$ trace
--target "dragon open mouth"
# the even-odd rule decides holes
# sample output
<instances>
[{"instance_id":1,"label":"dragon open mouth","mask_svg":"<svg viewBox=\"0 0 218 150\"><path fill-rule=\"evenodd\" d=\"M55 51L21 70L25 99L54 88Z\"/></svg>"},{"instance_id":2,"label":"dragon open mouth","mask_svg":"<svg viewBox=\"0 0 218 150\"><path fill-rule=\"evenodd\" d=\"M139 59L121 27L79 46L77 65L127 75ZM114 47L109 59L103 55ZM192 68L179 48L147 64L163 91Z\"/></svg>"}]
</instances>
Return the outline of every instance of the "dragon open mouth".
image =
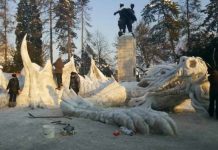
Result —
<instances>
[{"instance_id":1,"label":"dragon open mouth","mask_svg":"<svg viewBox=\"0 0 218 150\"><path fill-rule=\"evenodd\" d=\"M194 83L200 81L204 78L205 78L205 74L208 74L205 71L206 66L202 59L199 58L197 59L190 57L181 57L179 64L173 66L167 65L159 67L155 66L154 68L151 68L151 70L147 77L142 82L137 85L142 85L142 87L146 88L147 93L148 92L164 94L165 93L172 95L179 94L185 94L185 92L191 83ZM200 70L204 70L203 72Z\"/></svg>"}]
</instances>

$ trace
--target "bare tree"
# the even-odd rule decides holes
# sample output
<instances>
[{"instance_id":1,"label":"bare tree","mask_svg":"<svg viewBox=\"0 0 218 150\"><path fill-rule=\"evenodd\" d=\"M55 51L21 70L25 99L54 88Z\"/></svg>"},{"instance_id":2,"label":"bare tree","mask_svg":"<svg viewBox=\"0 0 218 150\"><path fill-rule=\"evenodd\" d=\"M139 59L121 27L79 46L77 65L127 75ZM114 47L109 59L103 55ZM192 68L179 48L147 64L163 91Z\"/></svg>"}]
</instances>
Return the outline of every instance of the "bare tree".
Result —
<instances>
[{"instance_id":1,"label":"bare tree","mask_svg":"<svg viewBox=\"0 0 218 150\"><path fill-rule=\"evenodd\" d=\"M111 55L113 52L113 51L109 49L109 46L107 41L102 33L98 31L96 31L93 36L92 39L92 46L95 52L97 57L97 63L99 68L104 62L102 61L111 62Z\"/></svg>"}]
</instances>

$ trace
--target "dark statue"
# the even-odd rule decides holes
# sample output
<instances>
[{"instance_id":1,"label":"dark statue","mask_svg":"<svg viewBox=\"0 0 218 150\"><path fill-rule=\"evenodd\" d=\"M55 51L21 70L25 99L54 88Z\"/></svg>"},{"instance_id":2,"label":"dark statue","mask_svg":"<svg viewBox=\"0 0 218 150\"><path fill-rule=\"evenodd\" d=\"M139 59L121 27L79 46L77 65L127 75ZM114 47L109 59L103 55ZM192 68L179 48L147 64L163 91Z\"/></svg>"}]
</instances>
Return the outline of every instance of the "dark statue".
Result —
<instances>
[{"instance_id":1,"label":"dark statue","mask_svg":"<svg viewBox=\"0 0 218 150\"><path fill-rule=\"evenodd\" d=\"M120 9L114 13L114 15L119 14L120 18L119 17L118 24L119 30L118 35L121 36L125 33L126 30L126 26L130 34L131 32L134 37L134 35L132 31L132 25L136 20L137 22L137 19L135 15L134 9L132 8L134 8L134 4L132 4L131 3L130 8L124 8L124 4L120 4Z\"/></svg>"}]
</instances>

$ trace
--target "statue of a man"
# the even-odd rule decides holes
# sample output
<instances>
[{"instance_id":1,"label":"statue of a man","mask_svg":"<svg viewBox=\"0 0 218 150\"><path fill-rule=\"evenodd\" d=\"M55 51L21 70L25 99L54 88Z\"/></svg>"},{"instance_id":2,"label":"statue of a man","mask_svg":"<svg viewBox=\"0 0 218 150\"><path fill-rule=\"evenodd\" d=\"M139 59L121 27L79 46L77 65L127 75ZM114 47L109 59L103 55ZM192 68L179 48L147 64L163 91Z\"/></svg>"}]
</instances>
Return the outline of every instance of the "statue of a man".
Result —
<instances>
[{"instance_id":1,"label":"statue of a man","mask_svg":"<svg viewBox=\"0 0 218 150\"><path fill-rule=\"evenodd\" d=\"M122 36L125 32L127 26L129 32L132 33L133 37L134 35L132 31L132 26L133 22L135 22L137 20L135 14L134 9L133 11L134 5L135 4L131 4L130 7L131 8L124 8L124 4L121 3L120 5L120 9L113 14L115 15L119 13L120 17L118 21L119 30L121 30L118 33L119 36Z\"/></svg>"},{"instance_id":2,"label":"statue of a man","mask_svg":"<svg viewBox=\"0 0 218 150\"><path fill-rule=\"evenodd\" d=\"M125 24L125 18L126 20L124 13L123 15L124 4L122 3L120 3L120 9L114 13L114 15L119 14L120 18L119 17L118 24L119 30L118 35L121 36L124 32L125 34L125 27L126 29Z\"/></svg>"}]
</instances>

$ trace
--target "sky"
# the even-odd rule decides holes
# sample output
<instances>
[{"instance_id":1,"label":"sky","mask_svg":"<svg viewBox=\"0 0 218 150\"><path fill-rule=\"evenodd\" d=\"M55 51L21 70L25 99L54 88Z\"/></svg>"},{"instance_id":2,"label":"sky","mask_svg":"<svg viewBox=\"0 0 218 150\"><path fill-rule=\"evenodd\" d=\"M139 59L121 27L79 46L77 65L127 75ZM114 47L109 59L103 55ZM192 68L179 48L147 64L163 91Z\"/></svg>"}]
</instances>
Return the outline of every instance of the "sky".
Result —
<instances>
[{"instance_id":1,"label":"sky","mask_svg":"<svg viewBox=\"0 0 218 150\"><path fill-rule=\"evenodd\" d=\"M98 31L103 34L103 35L108 42L110 50L115 50L117 49L113 46L113 42L114 44L119 31L118 24L119 15L113 16L114 12L118 10L119 8L120 3L124 3L124 7L129 7L131 3L135 4L134 11L135 9L135 14L137 18L137 22L133 23L133 28L141 19L141 13L146 4L147 4L151 1L149 0L90 0L89 5L89 6L93 9L89 11L91 19L91 21L90 22L92 26L89 31L92 33ZM80 32L82 31L77 31L78 37L75 41L76 46L77 48L74 52L80 56L81 48L81 38L80 40L81 35ZM206 3L210 0L203 0L202 3L204 7ZM174 0L180 2L181 4L181 0Z\"/></svg>"},{"instance_id":2,"label":"sky","mask_svg":"<svg viewBox=\"0 0 218 150\"><path fill-rule=\"evenodd\" d=\"M119 29L117 24L119 17L119 15L114 16L113 13L119 9L119 4L123 2L125 7L129 7L131 3L135 4L135 8L134 8L137 19L140 20L141 16L141 12L143 8L149 1L150 0L90 0L89 4L88 4L91 8L90 12L89 10L91 20L90 22L92 26L89 30L92 33L96 33L94 32L98 31L106 38L104 39L108 41L109 48L113 50L114 49L115 51L115 47L113 47L113 44L118 34ZM81 46L80 41L81 43L81 38L80 30L76 30L78 38L74 40L75 43L77 48L75 51L75 53L80 55L81 50ZM15 35L14 33L9 35L9 43L14 46L15 46ZM14 16L17 11L17 5L12 4L11 6L10 4L10 10L13 10L12 16L13 14ZM58 49L57 51L55 44L54 47L54 60L57 59L58 55Z\"/></svg>"},{"instance_id":3,"label":"sky","mask_svg":"<svg viewBox=\"0 0 218 150\"><path fill-rule=\"evenodd\" d=\"M110 50L114 50L116 49L113 45L117 36L119 29L117 24L118 24L119 15L114 16L113 13L119 9L119 5L120 3L124 3L124 7L129 7L131 3L135 4L135 8L134 8L136 16L138 21L133 24L133 28L141 18L141 13L145 5L149 3L151 1L149 0L90 0L89 5L89 6L93 9L89 11L91 19L90 24L91 22L92 27L88 30L92 33L96 33L94 32L99 31L105 38L108 42ZM77 48L75 51L76 54L80 54L81 50L81 46L80 41L81 41L80 36L81 38L80 32L82 31L78 30L77 29L78 38L74 40ZM13 40L10 40L14 42L9 42L13 45L15 45L14 38L15 40L15 36L14 34L9 37ZM54 56L54 61L58 56L58 51L54 50ZM209 0L202 0L203 6L207 3L208 3ZM12 9L16 12L17 11L16 6L12 5L11 4ZM180 1L181 3L181 0L177 0L175 1ZM54 49L57 47L55 46L54 45Z\"/></svg>"},{"instance_id":4,"label":"sky","mask_svg":"<svg viewBox=\"0 0 218 150\"><path fill-rule=\"evenodd\" d=\"M117 24L119 17L118 13L116 16L113 15L115 11L116 11L119 9L119 5L120 3L124 3L124 7L129 7L131 3L135 4L135 8L134 8L137 19L140 20L141 16L141 12L143 8L149 1L150 0L90 0L89 6L93 9L90 12L91 16L91 20L92 28L90 28L90 31L93 33L97 31L98 31L103 34L103 35L108 42L110 48L115 48L112 46L118 34L119 29ZM80 42L80 30L78 33L78 38L75 42L78 49L77 48L76 52L80 51L81 47Z\"/></svg>"},{"instance_id":5,"label":"sky","mask_svg":"<svg viewBox=\"0 0 218 150\"><path fill-rule=\"evenodd\" d=\"M124 3L124 7L129 7L131 3L135 4L135 8L134 8L137 19L137 20L138 21L133 24L133 28L141 19L141 13L146 4L147 4L151 1L149 0L90 0L89 6L93 9L90 12L91 16L91 20L92 28L90 28L90 30L93 34L97 29L106 39L111 49L115 49L116 48L112 46L118 34L119 29L117 24L119 17L119 15L114 16L113 13L119 9L119 5L120 3ZM79 53L81 48L80 41L80 34L80 30L78 33L77 31L78 37L79 38L75 40L76 47L77 45L76 53ZM202 0L202 3L204 7L208 2L209 0ZM181 3L185 1L183 0L174 0Z\"/></svg>"}]
</instances>

